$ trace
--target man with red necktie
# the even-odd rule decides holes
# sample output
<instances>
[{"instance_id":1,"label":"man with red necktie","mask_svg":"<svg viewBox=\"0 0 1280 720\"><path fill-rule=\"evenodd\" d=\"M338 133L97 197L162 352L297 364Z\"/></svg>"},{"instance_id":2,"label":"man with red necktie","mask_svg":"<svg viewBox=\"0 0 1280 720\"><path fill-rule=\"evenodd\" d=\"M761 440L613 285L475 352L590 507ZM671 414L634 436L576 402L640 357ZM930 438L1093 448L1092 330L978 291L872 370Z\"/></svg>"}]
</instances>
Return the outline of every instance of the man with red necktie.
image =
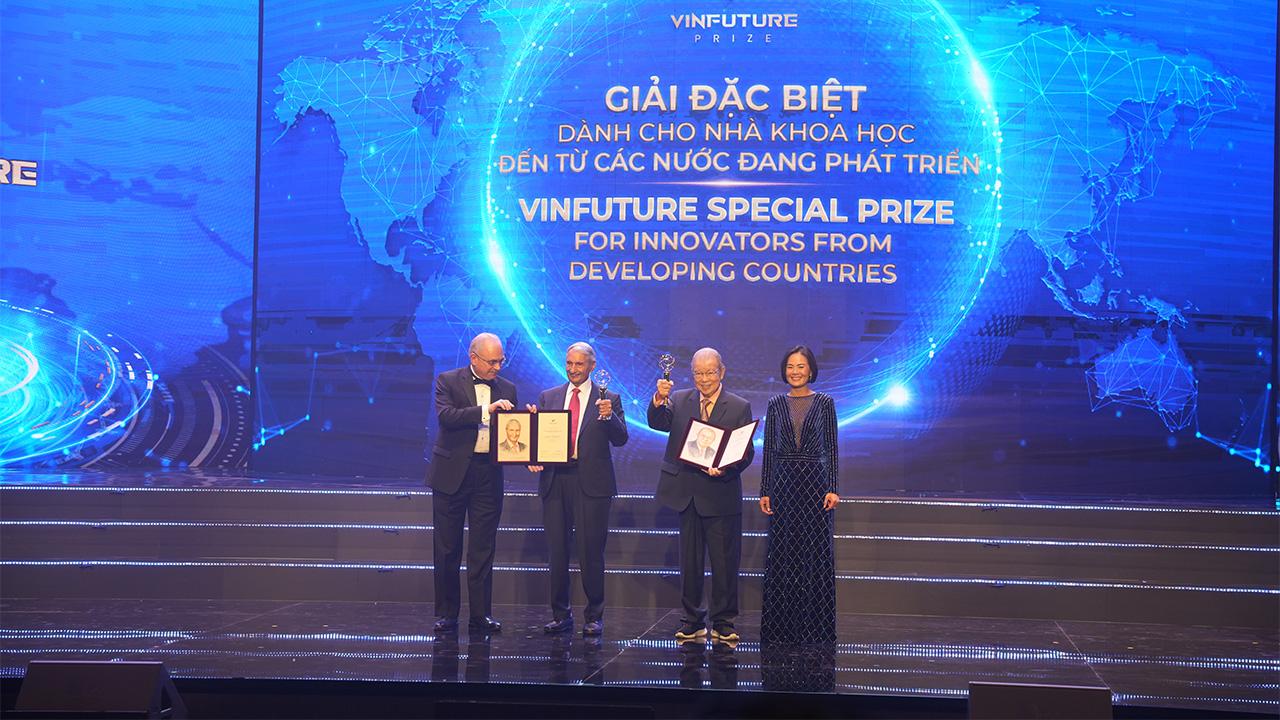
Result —
<instances>
[{"instance_id":1,"label":"man with red necktie","mask_svg":"<svg viewBox=\"0 0 1280 720\"><path fill-rule=\"evenodd\" d=\"M542 392L536 406L526 406L529 411L560 409L569 410L571 460L568 464L544 467L530 466L531 471L540 472L539 494L542 499L549 560L552 619L543 628L548 633L571 632L574 624L570 602L569 553L572 542L579 559L581 580L587 603L583 613L583 635L600 636L603 631L604 587L604 559L611 502L617 491L611 449L627 443L628 432L619 395L593 385L590 379L596 363L595 351L588 343L578 341L567 349L565 365L568 382Z\"/></svg>"}]
</instances>

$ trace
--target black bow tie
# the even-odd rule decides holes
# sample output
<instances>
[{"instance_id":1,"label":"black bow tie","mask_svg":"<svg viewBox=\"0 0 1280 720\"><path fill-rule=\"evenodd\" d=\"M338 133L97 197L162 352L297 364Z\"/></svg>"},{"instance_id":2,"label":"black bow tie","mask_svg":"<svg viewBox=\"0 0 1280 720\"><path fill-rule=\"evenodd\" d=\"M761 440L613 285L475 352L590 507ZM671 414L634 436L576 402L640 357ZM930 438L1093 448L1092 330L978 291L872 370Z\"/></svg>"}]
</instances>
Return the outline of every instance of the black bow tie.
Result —
<instances>
[{"instance_id":1,"label":"black bow tie","mask_svg":"<svg viewBox=\"0 0 1280 720\"><path fill-rule=\"evenodd\" d=\"M485 385L491 388L493 387L493 380L486 380L479 378L473 378L474 383L478 385Z\"/></svg>"}]
</instances>

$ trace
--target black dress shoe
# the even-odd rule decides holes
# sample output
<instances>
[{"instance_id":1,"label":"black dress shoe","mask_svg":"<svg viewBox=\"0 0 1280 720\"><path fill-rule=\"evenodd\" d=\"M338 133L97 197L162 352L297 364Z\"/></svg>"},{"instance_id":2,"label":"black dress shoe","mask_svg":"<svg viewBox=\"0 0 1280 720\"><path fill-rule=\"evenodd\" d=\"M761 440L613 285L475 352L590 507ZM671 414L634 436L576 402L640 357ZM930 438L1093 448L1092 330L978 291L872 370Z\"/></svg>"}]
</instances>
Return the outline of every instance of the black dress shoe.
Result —
<instances>
[{"instance_id":1,"label":"black dress shoe","mask_svg":"<svg viewBox=\"0 0 1280 720\"><path fill-rule=\"evenodd\" d=\"M544 625L544 632L551 634L561 633L571 631L574 625L573 617L569 616L561 619L554 619Z\"/></svg>"},{"instance_id":2,"label":"black dress shoe","mask_svg":"<svg viewBox=\"0 0 1280 720\"><path fill-rule=\"evenodd\" d=\"M437 618L433 626L434 632L439 633L452 632L458 630L458 621L454 618Z\"/></svg>"},{"instance_id":3,"label":"black dress shoe","mask_svg":"<svg viewBox=\"0 0 1280 720\"><path fill-rule=\"evenodd\" d=\"M705 637L707 633L705 625L689 622L685 622L675 634L677 640L682 642L700 639Z\"/></svg>"},{"instance_id":4,"label":"black dress shoe","mask_svg":"<svg viewBox=\"0 0 1280 720\"><path fill-rule=\"evenodd\" d=\"M496 633L501 632L501 623L487 616L479 618L471 618L468 625L470 630L488 633Z\"/></svg>"},{"instance_id":5,"label":"black dress shoe","mask_svg":"<svg viewBox=\"0 0 1280 720\"><path fill-rule=\"evenodd\" d=\"M732 625L723 625L712 629L711 636L714 641L721 642L727 642L734 643L740 640L740 636L736 631Z\"/></svg>"},{"instance_id":6,"label":"black dress shoe","mask_svg":"<svg viewBox=\"0 0 1280 720\"><path fill-rule=\"evenodd\" d=\"M594 620L585 624L582 631L584 636L600 636L603 632L603 622L600 620Z\"/></svg>"}]
</instances>

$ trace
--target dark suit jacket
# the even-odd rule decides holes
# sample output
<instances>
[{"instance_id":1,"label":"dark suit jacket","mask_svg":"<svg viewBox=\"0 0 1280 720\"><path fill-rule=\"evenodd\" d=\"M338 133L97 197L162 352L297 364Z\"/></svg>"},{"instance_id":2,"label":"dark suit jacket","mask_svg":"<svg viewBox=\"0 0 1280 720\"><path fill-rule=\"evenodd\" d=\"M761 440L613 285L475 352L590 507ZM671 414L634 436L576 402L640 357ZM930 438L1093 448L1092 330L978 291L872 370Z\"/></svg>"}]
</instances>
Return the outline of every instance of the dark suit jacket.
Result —
<instances>
[{"instance_id":1,"label":"dark suit jacket","mask_svg":"<svg viewBox=\"0 0 1280 720\"><path fill-rule=\"evenodd\" d=\"M743 460L723 468L724 475L713 478L701 470L678 460L682 447L683 436L690 420L700 415L698 390L686 389L671 393L670 404L654 407L651 397L648 402L648 424L652 429L670 433L657 487L656 498L664 505L681 512L692 502L699 516L712 516L742 514L741 472L750 465L754 457L754 444L750 445ZM723 388L707 422L732 430L753 420L749 402Z\"/></svg>"},{"instance_id":2,"label":"dark suit jacket","mask_svg":"<svg viewBox=\"0 0 1280 720\"><path fill-rule=\"evenodd\" d=\"M586 407L578 439L578 456L579 480L584 494L593 497L611 497L617 494L616 482L611 453L611 446L622 447L628 440L628 431L619 394L606 391L602 397L600 388L593 383L591 393L585 401ZM564 409L569 383L543 391L538 400L538 410L560 410ZM540 475L539 494L544 497L549 493L556 471L556 466L548 466ZM596 401L605 398L612 400L613 410L609 421L600 421L595 406Z\"/></svg>"},{"instance_id":3,"label":"dark suit jacket","mask_svg":"<svg viewBox=\"0 0 1280 720\"><path fill-rule=\"evenodd\" d=\"M484 410L477 404L473 377L469 365L439 374L435 382L435 401L439 430L434 444L426 481L428 486L446 493L455 493L461 485L474 450ZM516 389L513 383L501 377L495 377L491 394L491 403L503 398L516 405Z\"/></svg>"}]
</instances>

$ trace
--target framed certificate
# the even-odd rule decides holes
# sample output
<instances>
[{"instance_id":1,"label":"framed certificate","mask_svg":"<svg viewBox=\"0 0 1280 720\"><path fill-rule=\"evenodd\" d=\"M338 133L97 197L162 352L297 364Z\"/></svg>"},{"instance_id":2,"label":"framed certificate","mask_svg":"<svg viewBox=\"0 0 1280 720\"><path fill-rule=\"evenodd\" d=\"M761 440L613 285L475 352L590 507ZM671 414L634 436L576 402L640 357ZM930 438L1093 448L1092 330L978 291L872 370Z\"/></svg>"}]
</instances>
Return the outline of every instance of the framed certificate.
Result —
<instances>
[{"instance_id":1,"label":"framed certificate","mask_svg":"<svg viewBox=\"0 0 1280 720\"><path fill-rule=\"evenodd\" d=\"M548 410L535 413L519 411L498 411L491 415L491 455L496 463L505 464L546 465L564 464L570 461L569 443L570 413L564 410Z\"/></svg>"},{"instance_id":2,"label":"framed certificate","mask_svg":"<svg viewBox=\"0 0 1280 720\"><path fill-rule=\"evenodd\" d=\"M718 468L738 462L744 458L752 440L759 421L755 420L743 426L733 429L720 427L691 417L681 444L681 450L678 458L683 462L703 469Z\"/></svg>"},{"instance_id":3,"label":"framed certificate","mask_svg":"<svg viewBox=\"0 0 1280 720\"><path fill-rule=\"evenodd\" d=\"M535 444L536 460L533 464L542 465L561 464L570 462L570 411L540 411L534 415L536 431Z\"/></svg>"}]
</instances>

